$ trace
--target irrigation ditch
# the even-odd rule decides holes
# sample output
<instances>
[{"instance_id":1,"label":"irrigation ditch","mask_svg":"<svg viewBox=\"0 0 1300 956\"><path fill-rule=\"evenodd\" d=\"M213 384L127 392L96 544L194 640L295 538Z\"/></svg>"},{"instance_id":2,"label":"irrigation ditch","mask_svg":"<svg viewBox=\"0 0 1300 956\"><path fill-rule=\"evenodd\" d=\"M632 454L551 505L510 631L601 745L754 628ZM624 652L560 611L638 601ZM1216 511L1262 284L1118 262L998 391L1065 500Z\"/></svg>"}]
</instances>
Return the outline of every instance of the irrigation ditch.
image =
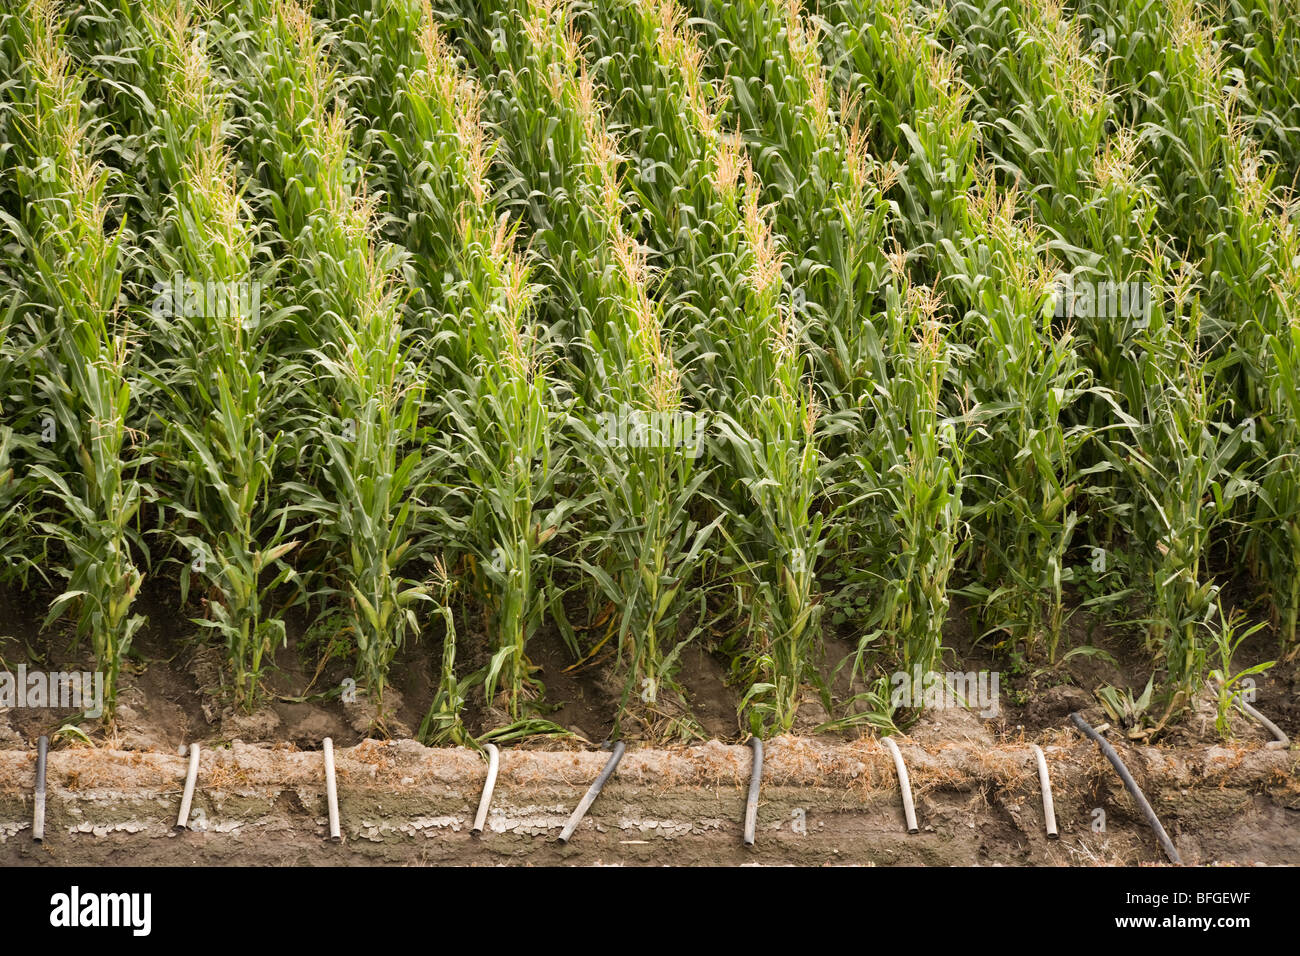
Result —
<instances>
[{"instance_id":1,"label":"irrigation ditch","mask_svg":"<svg viewBox=\"0 0 1300 956\"><path fill-rule=\"evenodd\" d=\"M331 843L324 752L244 743L200 751L187 830L175 826L190 762L188 755L81 748L50 751L46 765L45 841L31 840L37 754L23 751L0 751L0 864L553 864L557 863L656 864L1073 865L1162 863L1166 858L1133 799L1096 746L1075 731L1063 729L1042 742L1060 839L1049 837L1033 743L897 742L914 794L918 833L908 834L892 750L875 738L842 743L788 736L766 742L753 846L743 844L744 817L754 761L751 747L712 742L684 748L628 748L566 843L558 839L587 788L613 761L603 751L503 749L481 837L472 832L489 769L488 759L468 748L427 748L411 740L369 741L333 750L342 841ZM1300 754L1255 745L1171 748L1121 745L1125 760L1186 864L1293 864L1300 860Z\"/></svg>"}]
</instances>

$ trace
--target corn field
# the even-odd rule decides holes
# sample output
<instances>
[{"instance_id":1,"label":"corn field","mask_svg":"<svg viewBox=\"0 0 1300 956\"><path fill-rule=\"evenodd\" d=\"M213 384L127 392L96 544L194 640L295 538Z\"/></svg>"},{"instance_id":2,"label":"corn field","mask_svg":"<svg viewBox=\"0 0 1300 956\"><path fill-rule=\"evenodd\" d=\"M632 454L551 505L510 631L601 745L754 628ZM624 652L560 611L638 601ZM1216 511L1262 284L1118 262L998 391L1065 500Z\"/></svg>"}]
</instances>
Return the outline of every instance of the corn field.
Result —
<instances>
[{"instance_id":1,"label":"corn field","mask_svg":"<svg viewBox=\"0 0 1300 956\"><path fill-rule=\"evenodd\" d=\"M1104 627L1145 662L1157 729L1176 720L1249 626L1267 630L1279 661L1300 651L1300 240L1292 212L1300 158L1300 14L1267 0L249 0L15 0L0 26L0 585L37 607L45 634L68 634L105 674L109 712L147 614L164 614L175 648L214 647L224 662L222 693L233 708L256 712L296 619L339 649L384 731L393 660L417 645L435 662L420 737L459 743L560 732L535 648L554 635L574 668L601 668L618 688L614 735L698 736L681 670L688 650L720 660L738 702L737 727L762 738L802 728L906 728L921 708L890 699L891 675L931 672L956 659L950 636L960 617L990 653L1051 669Z\"/></svg>"}]
</instances>

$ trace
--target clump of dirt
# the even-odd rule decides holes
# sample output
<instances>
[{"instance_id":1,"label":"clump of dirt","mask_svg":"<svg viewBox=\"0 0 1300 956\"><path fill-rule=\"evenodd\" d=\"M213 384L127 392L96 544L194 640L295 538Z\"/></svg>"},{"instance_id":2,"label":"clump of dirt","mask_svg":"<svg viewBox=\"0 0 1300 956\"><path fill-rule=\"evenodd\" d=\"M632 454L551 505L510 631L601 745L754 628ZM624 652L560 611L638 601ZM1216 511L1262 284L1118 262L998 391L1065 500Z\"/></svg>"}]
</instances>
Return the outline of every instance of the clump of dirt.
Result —
<instances>
[{"instance_id":1,"label":"clump of dirt","mask_svg":"<svg viewBox=\"0 0 1300 956\"><path fill-rule=\"evenodd\" d=\"M738 716L740 697L735 688L727 683L728 672L726 666L699 644L686 647L679 658L681 666L676 679L686 690L690 712L708 737L723 740L737 740L741 734Z\"/></svg>"},{"instance_id":2,"label":"clump of dirt","mask_svg":"<svg viewBox=\"0 0 1300 956\"><path fill-rule=\"evenodd\" d=\"M614 718L624 688L612 678L612 669L597 666L576 664L557 629L550 627L539 630L528 645L528 656L539 669L538 676L545 688L544 717L589 742L599 742L607 739L613 730Z\"/></svg>"},{"instance_id":3,"label":"clump of dirt","mask_svg":"<svg viewBox=\"0 0 1300 956\"><path fill-rule=\"evenodd\" d=\"M277 711L282 715L282 737L300 748L309 749L319 748L326 737L338 740L344 739L346 733L342 722L337 715L326 709L308 704L283 703L277 706Z\"/></svg>"}]
</instances>

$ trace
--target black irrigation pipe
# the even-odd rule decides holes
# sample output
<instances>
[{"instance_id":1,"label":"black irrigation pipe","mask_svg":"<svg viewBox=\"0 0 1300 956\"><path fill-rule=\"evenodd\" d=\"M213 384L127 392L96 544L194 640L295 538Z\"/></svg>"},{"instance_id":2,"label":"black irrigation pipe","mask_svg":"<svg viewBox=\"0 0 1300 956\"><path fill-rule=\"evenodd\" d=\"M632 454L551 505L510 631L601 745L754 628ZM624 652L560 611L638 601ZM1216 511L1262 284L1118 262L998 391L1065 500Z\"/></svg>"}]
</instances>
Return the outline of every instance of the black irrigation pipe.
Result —
<instances>
[{"instance_id":1,"label":"black irrigation pipe","mask_svg":"<svg viewBox=\"0 0 1300 956\"><path fill-rule=\"evenodd\" d=\"M1085 721L1079 713L1075 712L1070 715L1073 722L1081 731L1095 742L1120 776L1126 788L1133 797L1158 839L1169 860L1176 865L1182 865L1181 858L1151 806L1114 748L1105 740Z\"/></svg>"},{"instance_id":2,"label":"black irrigation pipe","mask_svg":"<svg viewBox=\"0 0 1300 956\"><path fill-rule=\"evenodd\" d=\"M619 741L614 744L612 754L601 773L592 784L567 822L558 839L561 844L566 844L609 778L614 772L627 747L623 741Z\"/></svg>"},{"instance_id":3,"label":"black irrigation pipe","mask_svg":"<svg viewBox=\"0 0 1300 956\"><path fill-rule=\"evenodd\" d=\"M48 744L48 737L43 735L38 738L32 835L35 843L42 843L44 839L46 807L46 771Z\"/></svg>"},{"instance_id":4,"label":"black irrigation pipe","mask_svg":"<svg viewBox=\"0 0 1300 956\"><path fill-rule=\"evenodd\" d=\"M755 842L756 820L757 808L760 791L763 762L763 746L761 740L756 737L751 737L749 744L753 752L753 762L744 818L744 845L751 848Z\"/></svg>"}]
</instances>

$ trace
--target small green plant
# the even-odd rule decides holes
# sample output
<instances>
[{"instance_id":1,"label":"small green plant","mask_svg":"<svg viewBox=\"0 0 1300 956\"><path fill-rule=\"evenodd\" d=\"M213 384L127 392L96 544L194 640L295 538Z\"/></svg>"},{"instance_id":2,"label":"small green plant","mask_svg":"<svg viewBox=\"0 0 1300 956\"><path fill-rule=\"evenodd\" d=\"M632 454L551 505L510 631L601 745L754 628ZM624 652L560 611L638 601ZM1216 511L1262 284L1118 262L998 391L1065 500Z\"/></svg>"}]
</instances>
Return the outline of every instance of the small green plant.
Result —
<instances>
[{"instance_id":1,"label":"small green plant","mask_svg":"<svg viewBox=\"0 0 1300 956\"><path fill-rule=\"evenodd\" d=\"M457 679L455 668L456 630L451 602L455 586L442 559L437 557L434 562L434 576L432 581L433 601L444 626L443 649L437 694L416 735L420 741L432 746L450 744L462 746L469 744L470 739L460 717L465 701L463 684Z\"/></svg>"},{"instance_id":2,"label":"small green plant","mask_svg":"<svg viewBox=\"0 0 1300 956\"><path fill-rule=\"evenodd\" d=\"M1154 681L1154 675L1148 681L1143 692L1135 698L1131 689L1107 685L1098 689L1096 693L1106 713L1115 724L1127 731L1129 738L1142 739L1150 735L1150 731L1145 726L1152 700Z\"/></svg>"},{"instance_id":3,"label":"small green plant","mask_svg":"<svg viewBox=\"0 0 1300 956\"><path fill-rule=\"evenodd\" d=\"M1245 689L1243 679L1263 673L1275 665L1276 661L1263 662L1234 673L1232 662L1234 655L1244 640L1264 627L1264 622L1258 622L1243 630L1241 626L1246 613L1237 608L1225 618L1220 604L1219 613L1221 624L1213 639L1219 660L1218 667L1210 671L1209 677L1216 694L1216 730L1226 740L1230 735L1229 715L1234 706L1244 699Z\"/></svg>"}]
</instances>

